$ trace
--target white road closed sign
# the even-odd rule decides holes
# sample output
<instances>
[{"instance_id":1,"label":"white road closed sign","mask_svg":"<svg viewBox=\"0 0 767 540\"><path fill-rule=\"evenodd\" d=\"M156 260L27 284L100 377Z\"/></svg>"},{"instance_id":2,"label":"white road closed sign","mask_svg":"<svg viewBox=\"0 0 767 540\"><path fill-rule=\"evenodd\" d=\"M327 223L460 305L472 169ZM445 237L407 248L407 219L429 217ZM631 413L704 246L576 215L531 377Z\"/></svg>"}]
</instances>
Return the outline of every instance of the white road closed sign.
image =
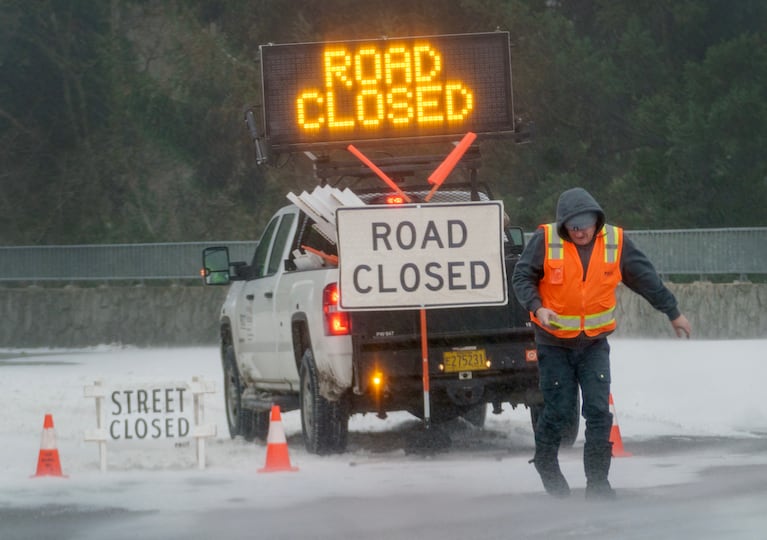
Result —
<instances>
[{"instance_id":1,"label":"white road closed sign","mask_svg":"<svg viewBox=\"0 0 767 540\"><path fill-rule=\"evenodd\" d=\"M340 207L336 213L339 252L340 290L340 309L348 310L413 309L506 304L508 295L505 272L502 230L503 204L499 201L448 204L413 204L397 206Z\"/></svg>"}]
</instances>

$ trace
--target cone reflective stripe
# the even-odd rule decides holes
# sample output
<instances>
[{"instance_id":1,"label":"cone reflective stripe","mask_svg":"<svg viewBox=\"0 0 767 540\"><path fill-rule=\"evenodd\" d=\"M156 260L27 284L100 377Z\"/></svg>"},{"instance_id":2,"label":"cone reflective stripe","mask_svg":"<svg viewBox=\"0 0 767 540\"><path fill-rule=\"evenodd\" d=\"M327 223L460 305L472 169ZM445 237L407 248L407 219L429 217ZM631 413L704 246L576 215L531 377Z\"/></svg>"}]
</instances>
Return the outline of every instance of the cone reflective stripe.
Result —
<instances>
[{"instance_id":1,"label":"cone reflective stripe","mask_svg":"<svg viewBox=\"0 0 767 540\"><path fill-rule=\"evenodd\" d=\"M46 414L44 420L41 442L36 473L35 477L48 476L65 477L62 473L59 455L56 445L56 442L52 414Z\"/></svg>"},{"instance_id":2,"label":"cone reflective stripe","mask_svg":"<svg viewBox=\"0 0 767 540\"><path fill-rule=\"evenodd\" d=\"M286 438L282 424L281 419L280 409L278 405L272 405L270 422L267 439L267 447L266 462L264 468L258 469L259 472L297 471L299 468L291 466Z\"/></svg>"},{"instance_id":3,"label":"cone reflective stripe","mask_svg":"<svg viewBox=\"0 0 767 540\"><path fill-rule=\"evenodd\" d=\"M612 394L610 392L609 397L609 409L612 414L612 424L609 441L612 443L612 457L631 457L633 454L624 450L617 415L615 408Z\"/></svg>"}]
</instances>

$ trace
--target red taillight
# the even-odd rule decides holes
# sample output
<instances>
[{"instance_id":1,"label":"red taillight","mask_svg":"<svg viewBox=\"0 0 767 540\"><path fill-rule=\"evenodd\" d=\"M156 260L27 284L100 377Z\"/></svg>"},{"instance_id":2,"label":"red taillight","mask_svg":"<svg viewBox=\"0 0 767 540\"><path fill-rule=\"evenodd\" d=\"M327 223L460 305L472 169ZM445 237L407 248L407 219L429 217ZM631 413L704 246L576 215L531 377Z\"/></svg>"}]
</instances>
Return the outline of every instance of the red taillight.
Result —
<instances>
[{"instance_id":1,"label":"red taillight","mask_svg":"<svg viewBox=\"0 0 767 540\"><path fill-rule=\"evenodd\" d=\"M349 317L347 312L338 311L339 293L338 288L336 283L331 283L324 288L323 293L323 309L326 335L346 335L350 333Z\"/></svg>"}]
</instances>

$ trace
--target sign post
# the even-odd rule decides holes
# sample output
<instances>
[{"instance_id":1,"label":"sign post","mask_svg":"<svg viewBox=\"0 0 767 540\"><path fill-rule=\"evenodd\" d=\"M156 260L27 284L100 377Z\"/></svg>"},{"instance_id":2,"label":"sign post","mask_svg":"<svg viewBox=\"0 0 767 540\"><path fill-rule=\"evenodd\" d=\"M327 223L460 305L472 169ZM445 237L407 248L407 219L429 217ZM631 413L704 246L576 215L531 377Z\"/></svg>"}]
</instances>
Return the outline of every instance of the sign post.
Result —
<instances>
[{"instance_id":1,"label":"sign post","mask_svg":"<svg viewBox=\"0 0 767 540\"><path fill-rule=\"evenodd\" d=\"M422 308L420 312L421 348L422 352L422 373L424 401L424 424L426 429L430 429L430 383L428 357L428 342L427 323L426 310Z\"/></svg>"}]
</instances>

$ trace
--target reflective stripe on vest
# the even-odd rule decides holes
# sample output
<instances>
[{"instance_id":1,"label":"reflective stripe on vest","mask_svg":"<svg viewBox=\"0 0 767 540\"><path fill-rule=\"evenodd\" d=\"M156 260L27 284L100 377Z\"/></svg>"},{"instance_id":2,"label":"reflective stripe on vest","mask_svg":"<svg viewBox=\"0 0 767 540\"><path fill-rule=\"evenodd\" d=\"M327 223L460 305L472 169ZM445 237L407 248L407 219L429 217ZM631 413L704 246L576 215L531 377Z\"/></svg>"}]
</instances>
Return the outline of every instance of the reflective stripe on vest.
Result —
<instances>
[{"instance_id":1,"label":"reflective stripe on vest","mask_svg":"<svg viewBox=\"0 0 767 540\"><path fill-rule=\"evenodd\" d=\"M584 316L584 330L591 330L606 326L613 323L615 319L614 315L615 311L615 307L613 307L600 313Z\"/></svg>"},{"instance_id":2,"label":"reflective stripe on vest","mask_svg":"<svg viewBox=\"0 0 767 540\"><path fill-rule=\"evenodd\" d=\"M618 251L618 232L617 227L610 225L605 225L603 229L605 236L605 240L604 261L607 263L613 263L617 261Z\"/></svg>"},{"instance_id":3,"label":"reflective stripe on vest","mask_svg":"<svg viewBox=\"0 0 767 540\"><path fill-rule=\"evenodd\" d=\"M592 330L612 324L615 319L614 314L616 308L611 308L600 313L583 316L583 330ZM581 316L573 315L558 315L556 320L553 324L557 329L575 331L581 330Z\"/></svg>"},{"instance_id":4,"label":"reflective stripe on vest","mask_svg":"<svg viewBox=\"0 0 767 540\"><path fill-rule=\"evenodd\" d=\"M543 226L548 229L546 237L549 239L547 247L547 258L550 260L562 260L564 257L564 245L557 231L556 223L551 223Z\"/></svg>"}]
</instances>

